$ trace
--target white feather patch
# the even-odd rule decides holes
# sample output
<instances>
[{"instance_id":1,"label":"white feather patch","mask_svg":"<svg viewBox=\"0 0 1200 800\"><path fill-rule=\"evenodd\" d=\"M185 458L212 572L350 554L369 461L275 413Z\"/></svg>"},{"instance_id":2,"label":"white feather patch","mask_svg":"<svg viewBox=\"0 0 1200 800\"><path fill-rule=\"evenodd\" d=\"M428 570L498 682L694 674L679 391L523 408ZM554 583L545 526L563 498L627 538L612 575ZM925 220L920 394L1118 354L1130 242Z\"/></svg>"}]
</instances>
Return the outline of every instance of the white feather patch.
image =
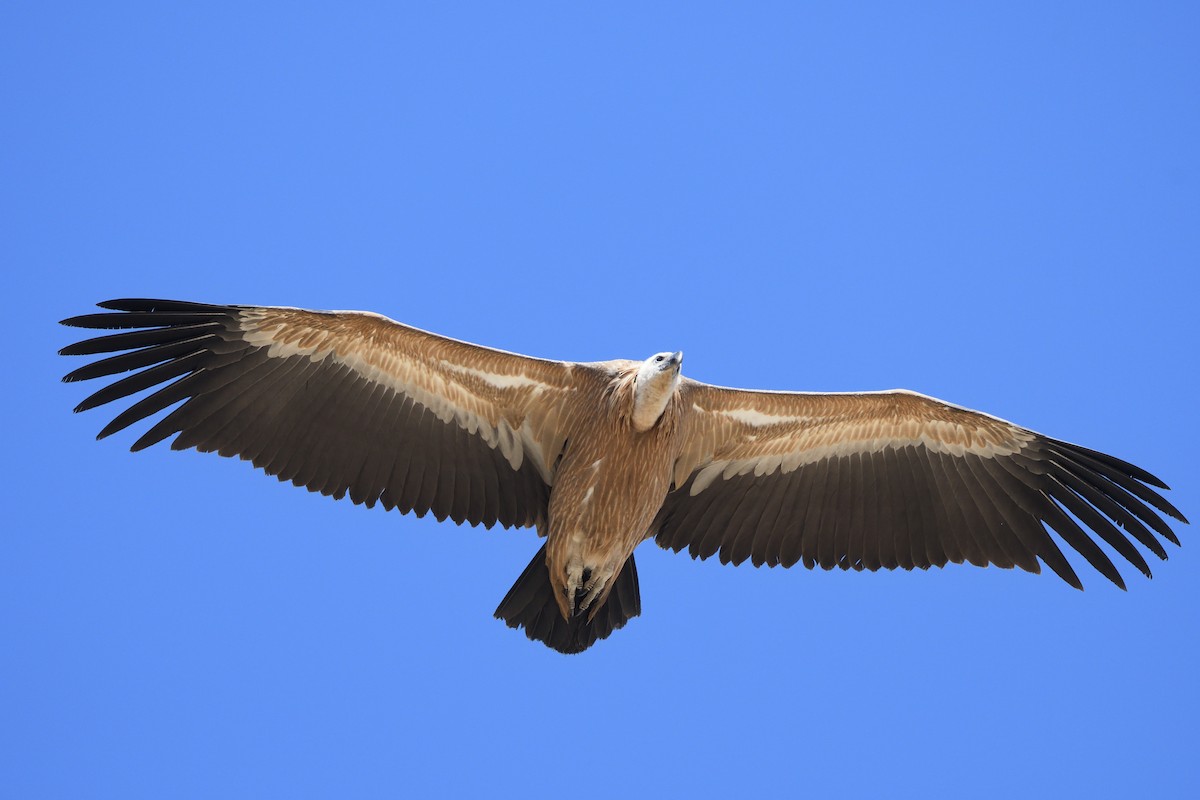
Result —
<instances>
[{"instance_id":1,"label":"white feather patch","mask_svg":"<svg viewBox=\"0 0 1200 800\"><path fill-rule=\"evenodd\" d=\"M504 389L535 387L542 389L546 388L542 382L522 374L503 374L489 372L468 367L441 359L440 365L450 371L462 375L467 375L482 381L495 388Z\"/></svg>"},{"instance_id":2,"label":"white feather patch","mask_svg":"<svg viewBox=\"0 0 1200 800\"><path fill-rule=\"evenodd\" d=\"M897 449L907 446L919 445L934 453L947 454L960 457L967 453L986 458L1007 456L1019 451L1022 441L1031 438L1014 431L1014 444L988 444L978 441L969 446L953 441L947 441L925 432L911 438L879 436L868 439L857 439L812 446L785 454L766 454L753 458L717 460L706 465L695 473L689 493L693 497L713 484L718 477L726 480L751 473L758 478L778 471L786 475L801 467L827 459L857 454L874 454L888 448ZM931 423L935 427L949 423Z\"/></svg>"},{"instance_id":3,"label":"white feather patch","mask_svg":"<svg viewBox=\"0 0 1200 800\"><path fill-rule=\"evenodd\" d=\"M761 427L784 424L805 423L810 418L787 415L775 415L764 413L754 409L738 408L740 409L722 410L717 412L738 422L756 427Z\"/></svg>"}]
</instances>

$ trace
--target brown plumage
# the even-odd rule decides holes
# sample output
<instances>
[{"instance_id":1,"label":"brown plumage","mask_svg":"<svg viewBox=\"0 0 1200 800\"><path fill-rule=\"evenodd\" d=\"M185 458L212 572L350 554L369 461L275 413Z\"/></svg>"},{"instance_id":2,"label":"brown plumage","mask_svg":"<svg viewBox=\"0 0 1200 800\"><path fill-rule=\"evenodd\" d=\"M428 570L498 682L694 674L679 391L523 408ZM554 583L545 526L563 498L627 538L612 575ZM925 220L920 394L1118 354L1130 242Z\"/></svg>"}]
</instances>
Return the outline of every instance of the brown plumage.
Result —
<instances>
[{"instance_id":1,"label":"brown plumage","mask_svg":"<svg viewBox=\"0 0 1200 800\"><path fill-rule=\"evenodd\" d=\"M1077 589L1083 587L1050 530L1119 587L1124 581L1092 534L1149 577L1149 566L1129 537L1166 560L1160 537L1179 543L1160 515L1187 520L1152 487L1168 488L1150 473L1110 456L1035 433L1002 420L909 392L825 394L748 391L711 386L680 377L681 353L663 353L646 360L573 363L536 359L446 339L372 314L152 300L118 300L100 304L111 312L64 319L64 325L119 331L63 348L63 355L111 354L65 376L71 381L131 373L84 399L77 412L163 385L125 410L100 432L101 438L182 401L134 442L136 451L174 435L173 446L239 457L282 479L334 497L486 526L534 527L547 541L500 604L496 616L561 652L580 652L641 612L633 550L646 538L701 559L717 554L723 562L867 570L943 566L950 562L1040 571L1042 562Z\"/></svg>"}]
</instances>

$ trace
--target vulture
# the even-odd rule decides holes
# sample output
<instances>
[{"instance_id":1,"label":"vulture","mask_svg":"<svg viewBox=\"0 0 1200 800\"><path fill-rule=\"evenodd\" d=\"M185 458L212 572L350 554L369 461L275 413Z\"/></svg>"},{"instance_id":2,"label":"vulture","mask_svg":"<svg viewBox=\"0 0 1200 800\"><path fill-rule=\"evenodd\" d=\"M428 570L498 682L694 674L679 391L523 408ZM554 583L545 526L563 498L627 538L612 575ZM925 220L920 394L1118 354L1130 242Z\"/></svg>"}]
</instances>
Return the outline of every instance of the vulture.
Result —
<instances>
[{"instance_id":1,"label":"vulture","mask_svg":"<svg viewBox=\"0 0 1200 800\"><path fill-rule=\"evenodd\" d=\"M745 390L704 384L681 376L682 352L662 352L645 359L579 363L539 359L466 343L397 323L378 314L122 298L98 304L105 311L65 319L63 325L109 332L62 348L62 355L103 356L65 375L68 382L124 375L84 399L74 411L85 411L150 389L99 431L100 439L169 408L131 446L135 452L173 436L171 447L239 457L282 481L360 504L484 526L533 527L545 542L500 603L494 616L561 653L579 653L641 613L634 549L645 539L702 560L715 555L724 563L849 570L920 569L962 562L1039 572L1043 563L1076 589L1083 586L1061 549L1064 542L1111 582L1124 589L1122 577L1096 538L1149 578L1151 571L1133 539L1162 560L1168 557L1160 538L1180 544L1164 516L1188 522L1157 490L1169 488L1151 473L1120 459L911 391L818 393Z\"/></svg>"}]
</instances>

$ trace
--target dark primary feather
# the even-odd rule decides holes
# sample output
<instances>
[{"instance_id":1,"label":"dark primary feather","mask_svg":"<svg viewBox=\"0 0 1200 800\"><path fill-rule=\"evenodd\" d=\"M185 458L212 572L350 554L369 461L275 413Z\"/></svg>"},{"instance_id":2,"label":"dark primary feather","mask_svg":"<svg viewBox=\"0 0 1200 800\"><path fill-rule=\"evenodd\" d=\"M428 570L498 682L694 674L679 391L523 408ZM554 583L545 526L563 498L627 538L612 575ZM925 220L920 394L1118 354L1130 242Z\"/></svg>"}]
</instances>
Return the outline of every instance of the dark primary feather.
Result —
<instances>
[{"instance_id":1,"label":"dark primary feather","mask_svg":"<svg viewBox=\"0 0 1200 800\"><path fill-rule=\"evenodd\" d=\"M63 380L76 381L121 375L78 404L79 412L154 389L114 417L100 432L100 439L176 405L133 443L136 451L175 435L173 449L191 448L249 460L267 473L334 497L349 495L354 502L433 514L439 519L509 527L532 525L545 514L549 490L528 459L515 471L501 453L453 423L444 423L432 412L388 386L372 382L344 364L301 357L269 357L264 349L245 342L238 325L239 307L160 300L120 299L99 304L114 313L90 313L62 321L67 326L123 332L91 338L61 349L64 355L113 354L72 371Z\"/></svg>"},{"instance_id":2,"label":"dark primary feather","mask_svg":"<svg viewBox=\"0 0 1200 800\"><path fill-rule=\"evenodd\" d=\"M1149 486L1166 488L1164 482L1142 469L1100 452L1039 436L1017 455L990 457L932 452L918 443L826 458L788 473L736 475L717 480L694 496L690 493L696 475L668 495L651 531L661 546L703 559L719 553L723 562L790 566L800 560L808 567L852 569L930 568L952 562L1039 571L1042 562L1075 588L1083 586L1046 526L1109 580L1124 589L1122 577L1093 534L1148 577L1151 570L1130 536L1163 560L1168 556L1153 532L1178 545L1178 538L1151 507L1186 524L1185 516Z\"/></svg>"}]
</instances>

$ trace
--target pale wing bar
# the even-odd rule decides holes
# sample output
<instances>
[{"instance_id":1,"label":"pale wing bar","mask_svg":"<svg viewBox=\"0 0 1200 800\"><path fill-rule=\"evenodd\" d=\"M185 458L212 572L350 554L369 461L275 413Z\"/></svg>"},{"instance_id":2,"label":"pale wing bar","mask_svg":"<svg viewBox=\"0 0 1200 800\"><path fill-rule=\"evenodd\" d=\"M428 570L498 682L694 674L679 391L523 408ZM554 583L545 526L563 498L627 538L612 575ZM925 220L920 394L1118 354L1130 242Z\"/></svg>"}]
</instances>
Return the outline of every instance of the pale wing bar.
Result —
<instances>
[{"instance_id":1,"label":"pale wing bar","mask_svg":"<svg viewBox=\"0 0 1200 800\"><path fill-rule=\"evenodd\" d=\"M652 529L660 546L704 559L717 554L723 563L739 564L748 559L754 564L870 570L940 566L950 562L1040 571L1039 559L1075 588L1083 585L1047 530L1046 525L1113 583L1124 588L1123 578L1087 529L1148 577L1151 570L1129 536L1165 561L1167 554L1156 534L1178 545L1178 540L1159 513L1187 522L1183 515L1149 486L1167 489L1164 483L1146 471L1108 455L1032 433L1028 442L1010 454L936 451L918 443L899 443L870 451L836 452L790 471L778 469L757 476L752 469L722 476L696 490L705 463L698 465L684 484L669 494Z\"/></svg>"},{"instance_id":2,"label":"pale wing bar","mask_svg":"<svg viewBox=\"0 0 1200 800\"><path fill-rule=\"evenodd\" d=\"M392 385L378 382L334 358L270 354L268 347L246 341L240 315L255 308L154 300L116 300L99 305L116 313L88 314L63 321L67 326L123 331L83 341L62 349L64 355L116 354L81 367L63 378L71 382L133 372L96 392L74 409L79 412L161 386L116 416L98 435L104 437L183 401L142 435L131 448L138 451L175 434L172 449L196 449L244 459L283 481L339 498L349 494L353 502L376 505L482 525L529 526L544 518L550 490L528 457L516 469L499 449L488 444L481 436L439 416Z\"/></svg>"}]
</instances>

